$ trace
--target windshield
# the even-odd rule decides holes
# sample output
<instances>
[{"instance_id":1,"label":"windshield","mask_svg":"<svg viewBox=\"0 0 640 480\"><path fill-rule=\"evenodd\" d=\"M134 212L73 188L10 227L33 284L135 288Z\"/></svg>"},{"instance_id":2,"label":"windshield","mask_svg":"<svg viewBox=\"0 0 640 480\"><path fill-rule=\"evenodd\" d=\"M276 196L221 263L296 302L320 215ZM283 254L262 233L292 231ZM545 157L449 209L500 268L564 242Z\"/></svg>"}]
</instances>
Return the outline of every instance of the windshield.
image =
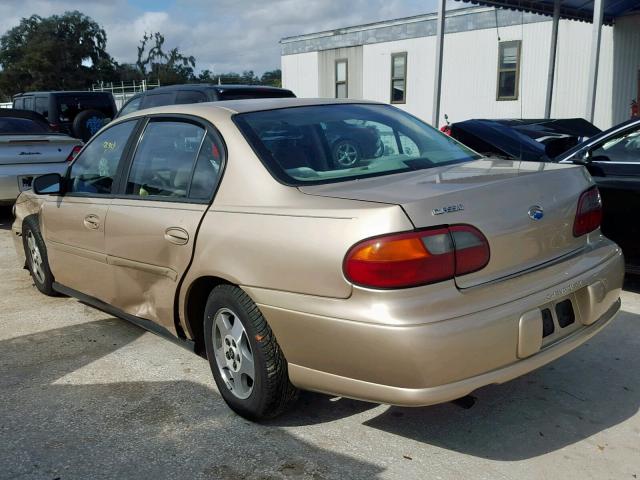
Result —
<instances>
[{"instance_id":1,"label":"windshield","mask_svg":"<svg viewBox=\"0 0 640 480\"><path fill-rule=\"evenodd\" d=\"M479 155L412 116L391 106L366 104L332 104L326 105L298 107L238 114L233 119L270 172L284 183L294 185L327 183L428 168L477 159Z\"/></svg>"}]
</instances>

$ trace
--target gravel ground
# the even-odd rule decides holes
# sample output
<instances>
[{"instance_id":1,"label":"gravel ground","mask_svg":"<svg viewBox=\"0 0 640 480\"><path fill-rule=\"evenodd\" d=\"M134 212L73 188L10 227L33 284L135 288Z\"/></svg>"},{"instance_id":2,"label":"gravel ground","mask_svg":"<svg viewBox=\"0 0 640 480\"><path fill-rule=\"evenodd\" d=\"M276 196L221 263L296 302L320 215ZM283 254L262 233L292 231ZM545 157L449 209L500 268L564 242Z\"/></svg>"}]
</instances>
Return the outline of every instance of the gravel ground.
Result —
<instances>
[{"instance_id":1,"label":"gravel ground","mask_svg":"<svg viewBox=\"0 0 640 480\"><path fill-rule=\"evenodd\" d=\"M26 272L18 268L10 236L8 210L0 211L0 479L77 479L128 478L160 480L165 478L214 479L438 479L461 478L488 479L640 479L640 282L629 282L623 296L623 313L601 334L567 356L535 372L504 385L486 387L474 393L475 405L468 409L452 403L419 409L398 408L304 393L293 412L266 424L253 424L233 414L220 399L206 361L135 326L67 298L48 298L37 292Z\"/></svg>"}]
</instances>

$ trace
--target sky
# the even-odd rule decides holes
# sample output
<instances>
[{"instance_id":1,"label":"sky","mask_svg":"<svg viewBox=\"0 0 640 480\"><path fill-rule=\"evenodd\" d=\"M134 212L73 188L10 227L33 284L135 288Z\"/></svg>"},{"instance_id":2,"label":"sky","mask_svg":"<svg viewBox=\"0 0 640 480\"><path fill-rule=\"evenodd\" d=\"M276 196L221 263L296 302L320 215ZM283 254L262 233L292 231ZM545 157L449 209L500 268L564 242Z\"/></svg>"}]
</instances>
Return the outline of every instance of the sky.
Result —
<instances>
[{"instance_id":1,"label":"sky","mask_svg":"<svg viewBox=\"0 0 640 480\"><path fill-rule=\"evenodd\" d=\"M134 62L136 58L136 46L145 32L159 31L165 35L167 49L177 46L183 54L196 56L196 71L208 69L216 73L233 71L254 70L257 74L280 67L280 39L284 37L432 12L436 9L437 0L48 0L1 0L0 5L0 33L18 24L21 18L35 14L46 16L72 10L78 10L96 20L107 32L107 51L120 63ZM450 7L463 6L450 0Z\"/></svg>"}]
</instances>

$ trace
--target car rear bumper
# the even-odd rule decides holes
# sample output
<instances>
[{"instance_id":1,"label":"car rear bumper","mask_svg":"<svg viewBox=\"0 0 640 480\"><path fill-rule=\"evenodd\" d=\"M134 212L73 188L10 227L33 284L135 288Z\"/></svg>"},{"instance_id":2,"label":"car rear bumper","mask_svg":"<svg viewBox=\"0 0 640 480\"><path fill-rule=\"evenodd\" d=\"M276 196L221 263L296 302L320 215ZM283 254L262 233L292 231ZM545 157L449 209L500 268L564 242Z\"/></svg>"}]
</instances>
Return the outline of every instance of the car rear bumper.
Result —
<instances>
[{"instance_id":1,"label":"car rear bumper","mask_svg":"<svg viewBox=\"0 0 640 480\"><path fill-rule=\"evenodd\" d=\"M389 312L394 310L384 303L385 295L380 295L380 304L358 305L357 310L365 309L368 315L377 314L370 322L356 321L338 315L354 311L348 304L359 299L327 300L335 314L311 312L315 303L309 299L306 313L298 311L271 302L276 296L247 288L270 324L289 363L289 375L292 383L300 388L377 402L409 406L431 405L461 397L484 385L508 381L556 359L582 344L608 324L619 310L624 264L620 248L603 238L591 259L590 267L579 274L557 276L555 269L549 269L555 277L547 280L545 289L500 304L500 298L493 298L494 306L479 309L463 315L434 319L431 309L446 310L446 306L432 301L423 288L411 289L415 298L402 297L402 303L412 303L411 311L423 316L426 322L399 324ZM494 285L483 292L458 293L457 303L473 301L478 306L477 295L494 295L500 288ZM560 328L560 305L569 300L573 310L573 322ZM545 308L551 312L555 332L543 337L542 312ZM575 271L576 262L564 266L564 272ZM539 280L542 272L531 278Z\"/></svg>"}]
</instances>

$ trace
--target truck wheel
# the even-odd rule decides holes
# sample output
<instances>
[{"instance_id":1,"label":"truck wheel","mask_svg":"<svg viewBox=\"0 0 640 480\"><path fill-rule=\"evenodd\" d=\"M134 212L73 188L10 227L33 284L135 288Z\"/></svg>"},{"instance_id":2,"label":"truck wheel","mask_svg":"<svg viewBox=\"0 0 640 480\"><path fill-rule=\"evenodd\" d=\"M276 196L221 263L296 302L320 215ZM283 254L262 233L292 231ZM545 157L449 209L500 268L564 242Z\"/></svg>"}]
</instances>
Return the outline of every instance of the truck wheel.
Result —
<instances>
[{"instance_id":1,"label":"truck wheel","mask_svg":"<svg viewBox=\"0 0 640 480\"><path fill-rule=\"evenodd\" d=\"M218 390L230 408L240 415L251 420L271 418L283 412L297 398L297 389L288 381L287 362L269 326L256 305L243 290L237 287L229 285L219 285L213 289L208 298L205 310L204 327L206 352Z\"/></svg>"},{"instance_id":2,"label":"truck wheel","mask_svg":"<svg viewBox=\"0 0 640 480\"><path fill-rule=\"evenodd\" d=\"M28 268L37 289L42 293L49 296L58 296L53 287L53 283L54 279L49 267L47 254L45 245L41 235L36 217L30 216L23 221L22 235L25 254Z\"/></svg>"}]
</instances>

